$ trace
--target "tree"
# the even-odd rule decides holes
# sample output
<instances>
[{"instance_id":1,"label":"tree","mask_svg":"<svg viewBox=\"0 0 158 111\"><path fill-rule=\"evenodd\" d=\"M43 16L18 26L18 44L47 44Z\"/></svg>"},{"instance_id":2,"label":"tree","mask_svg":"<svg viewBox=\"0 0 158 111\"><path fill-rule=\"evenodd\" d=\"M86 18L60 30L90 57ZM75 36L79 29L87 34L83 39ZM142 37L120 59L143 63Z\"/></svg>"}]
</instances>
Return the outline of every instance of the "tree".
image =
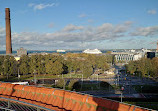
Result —
<instances>
[{"instance_id":1,"label":"tree","mask_svg":"<svg viewBox=\"0 0 158 111\"><path fill-rule=\"evenodd\" d=\"M67 81L64 79L59 79L56 85L56 87L60 88L64 88L66 84Z\"/></svg>"},{"instance_id":2,"label":"tree","mask_svg":"<svg viewBox=\"0 0 158 111\"><path fill-rule=\"evenodd\" d=\"M19 65L19 69L21 74L28 74L29 72L30 67L29 66L30 58L26 55L22 55L24 56L21 56Z\"/></svg>"},{"instance_id":3,"label":"tree","mask_svg":"<svg viewBox=\"0 0 158 111\"><path fill-rule=\"evenodd\" d=\"M53 72L52 67L53 69L53 61L49 60L46 64L45 66L46 68L46 73L48 74L52 74Z\"/></svg>"},{"instance_id":4,"label":"tree","mask_svg":"<svg viewBox=\"0 0 158 111\"><path fill-rule=\"evenodd\" d=\"M10 56L6 55L4 59L3 65L4 67L4 75L7 76L7 80L8 79L10 74L9 71L10 64L9 60Z\"/></svg>"},{"instance_id":5,"label":"tree","mask_svg":"<svg viewBox=\"0 0 158 111\"><path fill-rule=\"evenodd\" d=\"M85 61L81 62L83 63L83 71L82 71L85 76L88 77L93 73L93 68L89 62L90 61Z\"/></svg>"},{"instance_id":6,"label":"tree","mask_svg":"<svg viewBox=\"0 0 158 111\"><path fill-rule=\"evenodd\" d=\"M91 54L89 54L87 59L91 65L93 69L93 74L96 67L96 56Z\"/></svg>"},{"instance_id":7,"label":"tree","mask_svg":"<svg viewBox=\"0 0 158 111\"><path fill-rule=\"evenodd\" d=\"M17 66L17 62L13 56L10 56L9 61L10 62L9 73L11 75L17 74L17 68L18 70Z\"/></svg>"},{"instance_id":8,"label":"tree","mask_svg":"<svg viewBox=\"0 0 158 111\"><path fill-rule=\"evenodd\" d=\"M73 67L73 71L75 72L76 75L76 73L79 69L80 68L79 64L79 60L74 59L72 62Z\"/></svg>"},{"instance_id":9,"label":"tree","mask_svg":"<svg viewBox=\"0 0 158 111\"><path fill-rule=\"evenodd\" d=\"M53 64L52 70L52 74L53 74L57 75L62 74L63 70L64 72L63 68L63 64L58 61L55 61Z\"/></svg>"},{"instance_id":10,"label":"tree","mask_svg":"<svg viewBox=\"0 0 158 111\"><path fill-rule=\"evenodd\" d=\"M132 74L137 70L136 63L137 62L131 61L128 63L129 64L125 66L128 71L130 71L131 75Z\"/></svg>"},{"instance_id":11,"label":"tree","mask_svg":"<svg viewBox=\"0 0 158 111\"><path fill-rule=\"evenodd\" d=\"M49 74L59 75L60 74L64 71L63 68L63 64L57 61L53 62L54 61L50 60L49 61L46 65L46 72Z\"/></svg>"},{"instance_id":12,"label":"tree","mask_svg":"<svg viewBox=\"0 0 158 111\"><path fill-rule=\"evenodd\" d=\"M157 78L158 76L158 58L156 57L151 60L152 66L152 72L151 76L155 78Z\"/></svg>"},{"instance_id":13,"label":"tree","mask_svg":"<svg viewBox=\"0 0 158 111\"><path fill-rule=\"evenodd\" d=\"M146 65L146 60L148 59L145 58L140 59L142 60L138 60L137 64L138 62L137 67L137 71L140 71L141 72L141 76L145 77L145 74L149 73L148 72Z\"/></svg>"},{"instance_id":14,"label":"tree","mask_svg":"<svg viewBox=\"0 0 158 111\"><path fill-rule=\"evenodd\" d=\"M68 89L70 90L74 90L73 89L74 84L78 82L78 81L79 80L71 79L68 85Z\"/></svg>"},{"instance_id":15,"label":"tree","mask_svg":"<svg viewBox=\"0 0 158 111\"><path fill-rule=\"evenodd\" d=\"M66 65L68 68L68 72L71 73L73 69L73 65L71 57L70 59L69 57L66 61Z\"/></svg>"},{"instance_id":16,"label":"tree","mask_svg":"<svg viewBox=\"0 0 158 111\"><path fill-rule=\"evenodd\" d=\"M29 66L30 68L30 73L32 73L30 74L37 73L38 68L37 70L38 67L38 63L37 65L38 62L37 59L38 61L38 56L36 55L32 55L30 58Z\"/></svg>"},{"instance_id":17,"label":"tree","mask_svg":"<svg viewBox=\"0 0 158 111\"><path fill-rule=\"evenodd\" d=\"M0 56L0 75L3 75L4 71L3 67L4 57L5 56Z\"/></svg>"},{"instance_id":18,"label":"tree","mask_svg":"<svg viewBox=\"0 0 158 111\"><path fill-rule=\"evenodd\" d=\"M44 70L46 70L45 65L45 59L43 55L38 55L37 60L37 73L39 74L43 74L47 71Z\"/></svg>"},{"instance_id":19,"label":"tree","mask_svg":"<svg viewBox=\"0 0 158 111\"><path fill-rule=\"evenodd\" d=\"M6 55L4 58L3 67L4 71L4 75L8 77L7 78L8 80L9 76L17 73L17 63L14 57L12 56Z\"/></svg>"}]
</instances>

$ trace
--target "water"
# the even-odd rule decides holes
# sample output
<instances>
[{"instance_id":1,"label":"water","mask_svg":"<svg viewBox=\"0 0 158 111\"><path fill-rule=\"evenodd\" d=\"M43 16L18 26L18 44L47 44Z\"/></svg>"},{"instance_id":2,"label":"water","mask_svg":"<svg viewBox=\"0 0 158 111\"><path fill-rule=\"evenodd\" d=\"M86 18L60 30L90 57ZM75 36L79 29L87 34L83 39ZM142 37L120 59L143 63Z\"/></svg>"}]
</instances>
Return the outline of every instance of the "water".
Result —
<instances>
[{"instance_id":1,"label":"water","mask_svg":"<svg viewBox=\"0 0 158 111\"><path fill-rule=\"evenodd\" d=\"M30 50L32 51L28 50L28 52L27 50L28 54L35 53L43 53L41 52L50 53L58 53L55 51L37 51L39 50L34 51ZM65 52L60 52L64 54L67 53L82 53L83 50L75 50L69 51L69 50ZM6 54L6 51L0 51L0 54ZM106 53L108 51L106 50L102 50L101 49L102 53ZM12 54L16 54L18 52L16 51L12 51Z\"/></svg>"}]
</instances>

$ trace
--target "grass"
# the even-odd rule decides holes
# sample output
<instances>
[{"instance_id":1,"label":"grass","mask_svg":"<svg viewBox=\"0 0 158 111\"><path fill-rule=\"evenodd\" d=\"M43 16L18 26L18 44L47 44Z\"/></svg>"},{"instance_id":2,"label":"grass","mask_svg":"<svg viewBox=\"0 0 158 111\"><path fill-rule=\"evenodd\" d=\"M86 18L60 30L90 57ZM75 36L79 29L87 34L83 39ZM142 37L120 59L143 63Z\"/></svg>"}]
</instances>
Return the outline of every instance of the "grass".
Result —
<instances>
[{"instance_id":1,"label":"grass","mask_svg":"<svg viewBox=\"0 0 158 111\"><path fill-rule=\"evenodd\" d=\"M82 74L69 74L57 75L47 74L43 75L45 74L39 74L41 75L36 75L36 79L47 79L60 78L82 78ZM30 80L34 79L34 76L31 77L26 80ZM84 76L83 74L83 78L87 78Z\"/></svg>"},{"instance_id":2,"label":"grass","mask_svg":"<svg viewBox=\"0 0 158 111\"><path fill-rule=\"evenodd\" d=\"M57 75L45 74L47 75L42 74L40 75L36 75L36 79L44 79L42 78L47 79L58 78L58 76ZM30 80L34 79L34 75L31 77L26 79L26 80Z\"/></svg>"},{"instance_id":3,"label":"grass","mask_svg":"<svg viewBox=\"0 0 158 111\"><path fill-rule=\"evenodd\" d=\"M8 80L6 76L0 76L0 81L9 82L22 81L26 80L26 79L31 77L33 75L21 75L20 78L13 76L9 76Z\"/></svg>"}]
</instances>

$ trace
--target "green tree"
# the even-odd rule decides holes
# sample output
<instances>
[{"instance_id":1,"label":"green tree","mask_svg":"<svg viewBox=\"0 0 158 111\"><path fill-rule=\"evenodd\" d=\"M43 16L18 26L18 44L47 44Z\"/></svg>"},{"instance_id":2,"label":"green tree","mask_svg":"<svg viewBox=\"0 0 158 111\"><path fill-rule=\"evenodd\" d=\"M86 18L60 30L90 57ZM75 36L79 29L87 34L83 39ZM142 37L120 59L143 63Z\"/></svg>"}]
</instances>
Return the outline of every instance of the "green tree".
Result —
<instances>
[{"instance_id":1,"label":"green tree","mask_svg":"<svg viewBox=\"0 0 158 111\"><path fill-rule=\"evenodd\" d=\"M63 68L63 64L57 61L53 62L54 61L50 60L49 61L46 65L46 72L49 74L59 75L60 74L64 71Z\"/></svg>"},{"instance_id":2,"label":"green tree","mask_svg":"<svg viewBox=\"0 0 158 111\"><path fill-rule=\"evenodd\" d=\"M44 74L46 72L45 63L45 57L42 55L38 55L37 60L37 70L38 74Z\"/></svg>"},{"instance_id":3,"label":"green tree","mask_svg":"<svg viewBox=\"0 0 158 111\"><path fill-rule=\"evenodd\" d=\"M46 73L48 74L52 74L53 72L52 67L53 69L53 61L49 60L46 64L45 66L46 68Z\"/></svg>"},{"instance_id":4,"label":"green tree","mask_svg":"<svg viewBox=\"0 0 158 111\"><path fill-rule=\"evenodd\" d=\"M9 70L9 74L15 76L17 74L17 70L18 68L17 67L18 63L17 62L13 56L10 56L9 61L10 65Z\"/></svg>"},{"instance_id":5,"label":"green tree","mask_svg":"<svg viewBox=\"0 0 158 111\"><path fill-rule=\"evenodd\" d=\"M90 63L89 61L83 61L83 71L82 71L85 76L85 77L89 77L93 72L93 68Z\"/></svg>"},{"instance_id":6,"label":"green tree","mask_svg":"<svg viewBox=\"0 0 158 111\"><path fill-rule=\"evenodd\" d=\"M58 61L55 61L53 64L52 70L52 74L53 74L57 75L62 74L63 70L64 72L63 68L63 64Z\"/></svg>"},{"instance_id":7,"label":"green tree","mask_svg":"<svg viewBox=\"0 0 158 111\"><path fill-rule=\"evenodd\" d=\"M0 56L0 74L3 75L4 71L3 67L4 57L5 56Z\"/></svg>"},{"instance_id":8,"label":"green tree","mask_svg":"<svg viewBox=\"0 0 158 111\"><path fill-rule=\"evenodd\" d=\"M38 69L37 70L38 66L38 63L37 65L38 61L38 56L36 55L32 55L30 58L29 66L30 68L30 72L31 74L36 73L37 73Z\"/></svg>"},{"instance_id":9,"label":"green tree","mask_svg":"<svg viewBox=\"0 0 158 111\"><path fill-rule=\"evenodd\" d=\"M17 73L17 63L14 57L12 56L6 55L4 58L3 67L4 71L4 75L7 76L7 80L11 74L12 75L13 75Z\"/></svg>"},{"instance_id":10,"label":"green tree","mask_svg":"<svg viewBox=\"0 0 158 111\"><path fill-rule=\"evenodd\" d=\"M56 82L56 87L61 88L61 89L65 87L67 81L64 79L59 79L57 83Z\"/></svg>"},{"instance_id":11,"label":"green tree","mask_svg":"<svg viewBox=\"0 0 158 111\"><path fill-rule=\"evenodd\" d=\"M73 69L73 65L71 57L70 59L69 57L66 61L66 65L68 68L68 72L71 73Z\"/></svg>"},{"instance_id":12,"label":"green tree","mask_svg":"<svg viewBox=\"0 0 158 111\"><path fill-rule=\"evenodd\" d=\"M87 58L87 59L91 65L91 66L93 70L93 74L96 67L96 63L97 59L96 61L96 56L91 54L89 54Z\"/></svg>"},{"instance_id":13,"label":"green tree","mask_svg":"<svg viewBox=\"0 0 158 111\"><path fill-rule=\"evenodd\" d=\"M74 59L72 62L73 68L74 73L75 71L75 75L76 73L79 69L80 68L79 63L80 65L79 60Z\"/></svg>"},{"instance_id":14,"label":"green tree","mask_svg":"<svg viewBox=\"0 0 158 111\"><path fill-rule=\"evenodd\" d=\"M151 76L155 78L158 78L158 58L156 57L151 60L152 66L152 71Z\"/></svg>"},{"instance_id":15,"label":"green tree","mask_svg":"<svg viewBox=\"0 0 158 111\"><path fill-rule=\"evenodd\" d=\"M10 64L9 60L10 56L6 55L4 59L3 65L4 67L4 75L7 76L8 79L10 74L9 71Z\"/></svg>"},{"instance_id":16,"label":"green tree","mask_svg":"<svg viewBox=\"0 0 158 111\"><path fill-rule=\"evenodd\" d=\"M79 80L71 79L68 85L68 89L70 90L74 90L73 89L74 84L78 82L78 81Z\"/></svg>"},{"instance_id":17,"label":"green tree","mask_svg":"<svg viewBox=\"0 0 158 111\"><path fill-rule=\"evenodd\" d=\"M29 73L30 65L29 67L30 58L26 55L24 55L20 57L20 59L19 63L20 61L19 65L19 69L21 74L28 74Z\"/></svg>"}]
</instances>

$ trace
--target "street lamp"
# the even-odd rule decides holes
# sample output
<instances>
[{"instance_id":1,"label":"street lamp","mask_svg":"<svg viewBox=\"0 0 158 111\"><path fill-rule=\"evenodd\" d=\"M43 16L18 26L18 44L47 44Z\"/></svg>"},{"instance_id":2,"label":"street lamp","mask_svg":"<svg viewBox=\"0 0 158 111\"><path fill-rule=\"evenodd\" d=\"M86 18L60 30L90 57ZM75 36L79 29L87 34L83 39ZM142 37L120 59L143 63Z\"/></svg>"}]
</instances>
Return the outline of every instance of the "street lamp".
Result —
<instances>
[{"instance_id":1,"label":"street lamp","mask_svg":"<svg viewBox=\"0 0 158 111\"><path fill-rule=\"evenodd\" d=\"M121 87L121 103L122 101L123 93L124 87Z\"/></svg>"}]
</instances>

